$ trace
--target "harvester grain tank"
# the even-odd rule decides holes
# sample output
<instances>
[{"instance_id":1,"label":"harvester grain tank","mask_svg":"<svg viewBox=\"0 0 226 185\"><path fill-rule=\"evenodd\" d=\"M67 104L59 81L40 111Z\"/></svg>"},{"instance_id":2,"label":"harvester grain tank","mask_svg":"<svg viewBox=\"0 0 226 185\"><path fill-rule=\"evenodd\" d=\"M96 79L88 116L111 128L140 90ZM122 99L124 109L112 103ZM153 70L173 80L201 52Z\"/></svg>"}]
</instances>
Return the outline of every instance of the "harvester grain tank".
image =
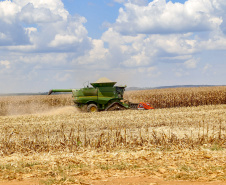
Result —
<instances>
[{"instance_id":1,"label":"harvester grain tank","mask_svg":"<svg viewBox=\"0 0 226 185\"><path fill-rule=\"evenodd\" d=\"M54 92L72 92L72 97L74 102L77 107L81 108L81 110L89 112L95 112L103 110L108 111L116 110L135 109L151 109L153 108L149 105L143 102L139 104L133 103L128 102L123 100L123 97L126 86L115 86L116 82L114 82L106 78L100 78L100 79L93 83L91 83L92 87L88 86L80 89L53 89L49 91L49 95Z\"/></svg>"}]
</instances>

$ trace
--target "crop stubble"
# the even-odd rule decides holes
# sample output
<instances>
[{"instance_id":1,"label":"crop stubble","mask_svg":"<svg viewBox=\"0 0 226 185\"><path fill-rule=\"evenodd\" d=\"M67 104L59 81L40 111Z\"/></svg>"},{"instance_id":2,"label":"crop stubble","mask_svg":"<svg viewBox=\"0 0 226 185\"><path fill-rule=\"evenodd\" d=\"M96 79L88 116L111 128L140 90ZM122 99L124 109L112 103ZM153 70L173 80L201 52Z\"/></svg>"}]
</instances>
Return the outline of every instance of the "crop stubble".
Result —
<instances>
[{"instance_id":1,"label":"crop stubble","mask_svg":"<svg viewBox=\"0 0 226 185\"><path fill-rule=\"evenodd\" d=\"M130 110L115 112L82 113L71 107L65 107L66 103L61 108L57 108L46 113L11 116L4 116L0 117L0 128L1 132L0 141L0 154L2 157L0 161L0 179L7 179L34 178L40 178L51 179L56 183L80 183L78 179L86 177L96 179L114 175L118 176L133 175L139 175L143 174L157 176L169 179L172 178L178 179L219 180L225 181L226 173L226 156L225 152L226 144L226 104L216 105L212 101L212 105L159 109L144 111ZM69 95L59 95L59 99L63 97L68 100ZM43 97L40 96L41 102L44 102ZM57 106L61 106L60 102Z\"/></svg>"}]
</instances>

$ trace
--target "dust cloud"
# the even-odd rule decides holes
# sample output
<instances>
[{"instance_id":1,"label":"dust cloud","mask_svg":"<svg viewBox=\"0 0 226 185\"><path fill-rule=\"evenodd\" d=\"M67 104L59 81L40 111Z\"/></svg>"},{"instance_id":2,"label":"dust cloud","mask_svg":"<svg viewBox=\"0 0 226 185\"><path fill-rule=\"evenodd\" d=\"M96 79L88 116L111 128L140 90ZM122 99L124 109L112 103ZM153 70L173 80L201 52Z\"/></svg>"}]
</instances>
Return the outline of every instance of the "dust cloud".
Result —
<instances>
[{"instance_id":1,"label":"dust cloud","mask_svg":"<svg viewBox=\"0 0 226 185\"><path fill-rule=\"evenodd\" d=\"M67 106L63 107L59 107L54 109L53 108L50 110L43 112L43 114L47 115L51 115L66 114L72 114L80 112L80 110L74 106Z\"/></svg>"},{"instance_id":2,"label":"dust cloud","mask_svg":"<svg viewBox=\"0 0 226 185\"><path fill-rule=\"evenodd\" d=\"M65 106L57 107L49 106L45 104L37 103L29 103L31 104L20 105L12 104L8 104L5 109L4 113L1 114L1 116L12 116L17 115L36 114L53 115L56 114L69 114L78 113L79 111L79 109L74 106Z\"/></svg>"},{"instance_id":3,"label":"dust cloud","mask_svg":"<svg viewBox=\"0 0 226 185\"><path fill-rule=\"evenodd\" d=\"M54 114L69 113L73 113L78 111L73 102L71 99L71 95L56 95L52 96L44 95L32 95L30 96L4 96L0 97L0 116L10 116L19 115L34 114L38 114L47 113Z\"/></svg>"}]
</instances>

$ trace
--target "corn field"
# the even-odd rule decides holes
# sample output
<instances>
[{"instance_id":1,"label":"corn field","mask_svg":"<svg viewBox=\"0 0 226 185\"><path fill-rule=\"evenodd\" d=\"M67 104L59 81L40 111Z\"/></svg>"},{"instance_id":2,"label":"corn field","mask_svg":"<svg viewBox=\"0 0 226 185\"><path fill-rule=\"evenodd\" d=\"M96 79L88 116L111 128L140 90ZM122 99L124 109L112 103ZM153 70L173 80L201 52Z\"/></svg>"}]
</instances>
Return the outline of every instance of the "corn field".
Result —
<instances>
[{"instance_id":1,"label":"corn field","mask_svg":"<svg viewBox=\"0 0 226 185\"><path fill-rule=\"evenodd\" d=\"M19 180L28 178L45 179L44 184L89 184L87 179L100 179L111 176L124 176L145 175L168 179L211 181L226 181L226 118L225 87L213 87L209 88L190 88L138 91L124 93L126 98L133 102L147 101L156 105L155 110L132 110L89 113L83 113L72 106L71 95L37 96L0 97L1 112L0 121L0 180ZM174 98L174 102L170 104L168 98ZM165 109L157 109L158 106Z\"/></svg>"},{"instance_id":2,"label":"corn field","mask_svg":"<svg viewBox=\"0 0 226 185\"><path fill-rule=\"evenodd\" d=\"M133 91L126 91L124 95L124 99L126 99L133 103L146 102L151 104L155 108L185 107L205 105L211 105L226 104L226 86L219 86L217 87L208 87L180 88L158 89L149 90ZM50 110L50 109L64 106L68 106L73 105L72 97L71 94L65 94L63 95L52 95L50 96L46 95L24 96L0 96L0 116L22 114L27 114L38 113Z\"/></svg>"},{"instance_id":3,"label":"corn field","mask_svg":"<svg viewBox=\"0 0 226 185\"><path fill-rule=\"evenodd\" d=\"M226 87L224 86L220 86L218 87L206 87L184 88L180 88L158 89L149 90L135 91L130 91L126 92L125 97L127 99L132 102L138 103L141 102L147 102L151 104L154 108L160 108L181 107L188 107L192 106L209 105L226 104Z\"/></svg>"}]
</instances>

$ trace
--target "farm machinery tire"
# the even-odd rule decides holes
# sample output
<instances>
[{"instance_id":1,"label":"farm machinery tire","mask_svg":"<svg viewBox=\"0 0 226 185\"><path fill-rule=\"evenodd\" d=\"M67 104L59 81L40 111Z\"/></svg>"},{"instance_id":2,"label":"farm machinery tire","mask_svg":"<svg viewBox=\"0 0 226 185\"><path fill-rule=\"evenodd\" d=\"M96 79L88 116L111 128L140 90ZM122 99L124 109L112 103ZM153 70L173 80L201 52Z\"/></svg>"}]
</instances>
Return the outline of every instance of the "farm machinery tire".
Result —
<instances>
[{"instance_id":1,"label":"farm machinery tire","mask_svg":"<svg viewBox=\"0 0 226 185\"><path fill-rule=\"evenodd\" d=\"M89 104L87 107L87 112L98 112L98 108L97 105L93 104Z\"/></svg>"}]
</instances>

